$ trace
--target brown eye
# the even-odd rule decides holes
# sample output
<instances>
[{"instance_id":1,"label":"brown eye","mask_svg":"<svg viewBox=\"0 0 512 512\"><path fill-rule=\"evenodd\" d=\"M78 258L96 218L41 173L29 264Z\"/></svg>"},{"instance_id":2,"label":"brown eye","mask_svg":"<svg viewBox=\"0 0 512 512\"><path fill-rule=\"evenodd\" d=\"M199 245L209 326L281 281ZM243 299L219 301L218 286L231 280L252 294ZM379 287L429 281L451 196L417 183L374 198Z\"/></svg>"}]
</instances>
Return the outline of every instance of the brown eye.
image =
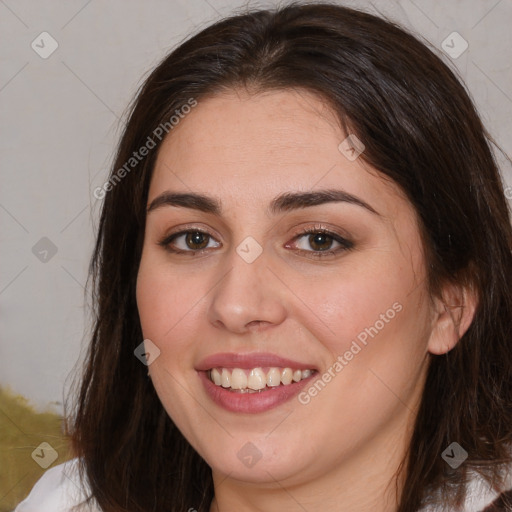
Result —
<instances>
[{"instance_id":1,"label":"brown eye","mask_svg":"<svg viewBox=\"0 0 512 512\"><path fill-rule=\"evenodd\" d=\"M335 256L339 253L341 253L354 247L354 244L350 241L337 234L324 229L314 228L308 228L295 237L295 241L292 245L296 247L298 252L302 253L308 257L320 258L328 256Z\"/></svg>"},{"instance_id":2,"label":"brown eye","mask_svg":"<svg viewBox=\"0 0 512 512\"><path fill-rule=\"evenodd\" d=\"M324 233L318 233L314 234L310 234L308 237L308 242L310 247L317 251L324 251L330 249L334 241L333 237L330 236Z\"/></svg>"},{"instance_id":3,"label":"brown eye","mask_svg":"<svg viewBox=\"0 0 512 512\"><path fill-rule=\"evenodd\" d=\"M199 230L190 230L186 231L183 231L170 235L158 243L170 252L182 254L187 253L193 254L207 249L209 244L213 239L210 234ZM220 246L217 242L216 248Z\"/></svg>"},{"instance_id":4,"label":"brown eye","mask_svg":"<svg viewBox=\"0 0 512 512\"><path fill-rule=\"evenodd\" d=\"M194 249L204 249L208 244L209 235L202 232L188 232L185 238L185 242L189 248Z\"/></svg>"}]
</instances>

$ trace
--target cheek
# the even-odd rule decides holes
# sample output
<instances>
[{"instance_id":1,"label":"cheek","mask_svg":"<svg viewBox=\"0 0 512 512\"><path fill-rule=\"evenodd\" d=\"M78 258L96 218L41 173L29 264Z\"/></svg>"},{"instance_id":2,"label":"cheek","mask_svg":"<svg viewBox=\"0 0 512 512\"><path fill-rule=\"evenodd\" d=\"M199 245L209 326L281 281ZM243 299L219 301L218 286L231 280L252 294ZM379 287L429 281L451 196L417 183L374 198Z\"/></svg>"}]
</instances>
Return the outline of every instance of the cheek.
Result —
<instances>
[{"instance_id":1,"label":"cheek","mask_svg":"<svg viewBox=\"0 0 512 512\"><path fill-rule=\"evenodd\" d=\"M358 339L363 342L375 334L375 329L379 332L389 332L391 324L399 324L406 306L414 298L412 294L414 275L410 265L403 264L391 253L385 257L381 254L366 258L354 258L350 261L342 262L338 268L329 275L325 274L320 278L316 276L301 276L301 280L294 278L294 290L299 297L304 297L301 322L309 326L316 337L329 347L331 353L342 354L349 349L352 341Z\"/></svg>"},{"instance_id":2,"label":"cheek","mask_svg":"<svg viewBox=\"0 0 512 512\"><path fill-rule=\"evenodd\" d=\"M317 310L325 313L323 319L329 324L330 330L322 327L314 332L328 350L332 358L329 365L314 383L301 394L300 399L310 416L329 423L333 427L322 427L326 448L321 455L328 459L331 455L327 452L338 445L341 453L350 449L361 449L367 439L376 433L386 430L388 425L396 421L413 408L423 385L422 374L425 368L428 333L428 311L421 286L411 294L411 279L402 281L388 274L377 281L366 278L347 280L342 298L332 298L332 306L324 305ZM339 431L344 431L345 438L350 439L351 447L339 444ZM315 300L327 299L319 295Z\"/></svg>"},{"instance_id":3,"label":"cheek","mask_svg":"<svg viewBox=\"0 0 512 512\"><path fill-rule=\"evenodd\" d=\"M198 317L200 313L200 297L206 294L197 288L201 280L192 276L188 279L185 273L170 272L170 266L150 256L143 256L137 279L136 296L139 315L144 338L149 339L159 348L160 354L148 368L153 385L168 414L187 431L192 429L186 412L190 406L190 391L186 391L188 379L195 377L195 372L192 368L191 358L195 347L191 341L197 338L197 333L190 329L197 328Z\"/></svg>"},{"instance_id":4,"label":"cheek","mask_svg":"<svg viewBox=\"0 0 512 512\"><path fill-rule=\"evenodd\" d=\"M412 271L393 274L389 272L374 280L375 276L355 277L345 282L345 292L342 299L338 299L338 312L330 326L335 335L325 336L324 341L333 357L333 362L329 369L335 377L325 376L332 384L328 384L329 390L317 403L320 414L321 402L343 404L339 411L334 414L335 422L345 423L347 410L350 417L368 418L368 429L391 418L403 404L415 399L422 383L421 375L425 367L429 329L429 310L425 290L420 286L414 289ZM357 438L359 425L357 421L352 434ZM370 420L367 411L374 411ZM349 430L354 426L346 425Z\"/></svg>"},{"instance_id":5,"label":"cheek","mask_svg":"<svg viewBox=\"0 0 512 512\"><path fill-rule=\"evenodd\" d=\"M193 313L194 307L199 305L200 297L205 295L206 290L199 289L202 281L177 270L171 271L171 267L153 258L143 256L138 275L136 293L138 310L144 335L149 338L153 337L163 341L179 328L182 323L187 321L187 317Z\"/></svg>"},{"instance_id":6,"label":"cheek","mask_svg":"<svg viewBox=\"0 0 512 512\"><path fill-rule=\"evenodd\" d=\"M326 403L343 404L343 412L337 420L343 423L345 412L350 411L366 415L368 410L381 410L384 418L397 403L397 395L405 399L415 393L426 355L429 329L429 308L425 289L421 284L421 264L412 269L411 263L400 257L399 253L390 251L357 261L357 264L342 266L328 279L316 280L312 278L301 279L296 289L298 295L308 298L301 310L301 321L328 352L324 380L330 391L324 392L317 402L319 415ZM305 390L304 403L320 394L318 389Z\"/></svg>"}]
</instances>

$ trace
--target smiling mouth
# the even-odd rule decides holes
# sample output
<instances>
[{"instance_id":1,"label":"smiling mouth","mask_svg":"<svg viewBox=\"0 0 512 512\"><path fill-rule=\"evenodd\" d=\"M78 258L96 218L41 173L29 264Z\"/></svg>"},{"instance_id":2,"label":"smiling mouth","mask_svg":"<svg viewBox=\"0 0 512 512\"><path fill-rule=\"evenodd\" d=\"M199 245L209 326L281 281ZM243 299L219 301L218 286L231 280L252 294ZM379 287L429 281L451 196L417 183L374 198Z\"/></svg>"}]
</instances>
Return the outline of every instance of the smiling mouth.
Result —
<instances>
[{"instance_id":1,"label":"smiling mouth","mask_svg":"<svg viewBox=\"0 0 512 512\"><path fill-rule=\"evenodd\" d=\"M213 368L207 371L208 379L216 385L234 393L259 393L273 389L284 387L308 378L316 372L316 370L310 369L294 369L287 367L258 367L250 369L234 368L220 368Z\"/></svg>"}]
</instances>

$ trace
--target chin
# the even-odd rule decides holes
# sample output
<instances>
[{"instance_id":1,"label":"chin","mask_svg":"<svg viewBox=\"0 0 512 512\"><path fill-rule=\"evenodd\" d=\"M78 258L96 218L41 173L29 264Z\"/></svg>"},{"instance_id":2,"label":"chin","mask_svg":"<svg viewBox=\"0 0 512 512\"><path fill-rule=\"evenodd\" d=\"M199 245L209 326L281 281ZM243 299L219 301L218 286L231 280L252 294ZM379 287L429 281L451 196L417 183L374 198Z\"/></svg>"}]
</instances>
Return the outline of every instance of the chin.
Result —
<instances>
[{"instance_id":1,"label":"chin","mask_svg":"<svg viewBox=\"0 0 512 512\"><path fill-rule=\"evenodd\" d=\"M267 440L265 444L261 441L258 448L248 440L240 443L233 441L232 446L236 446L230 454L226 449L221 453L208 455L206 461L213 471L230 477L234 479L252 483L273 483L277 480L282 481L296 480L296 476L307 481L306 468L311 465L297 459L297 455L300 451L300 445L294 449L288 446L285 453L272 443Z\"/></svg>"}]
</instances>

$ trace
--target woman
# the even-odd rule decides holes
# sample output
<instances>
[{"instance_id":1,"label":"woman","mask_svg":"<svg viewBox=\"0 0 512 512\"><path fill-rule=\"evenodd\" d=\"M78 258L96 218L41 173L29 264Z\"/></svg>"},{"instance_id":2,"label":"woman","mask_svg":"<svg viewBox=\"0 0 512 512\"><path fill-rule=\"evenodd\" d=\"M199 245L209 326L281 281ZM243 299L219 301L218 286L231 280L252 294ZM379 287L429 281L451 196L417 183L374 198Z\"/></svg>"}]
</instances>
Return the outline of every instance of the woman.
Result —
<instances>
[{"instance_id":1,"label":"woman","mask_svg":"<svg viewBox=\"0 0 512 512\"><path fill-rule=\"evenodd\" d=\"M512 291L506 278L512 274L512 235L509 209L489 141L467 93L446 65L413 36L378 17L338 6L292 4L273 11L257 11L219 21L185 42L162 61L140 89L121 141L110 179L94 193L104 201L92 269L97 319L70 429L77 458L48 472L43 479L55 478L51 485L38 484L18 512L26 512L55 497L52 510L68 510L89 494L91 499L81 510L125 511L375 511L508 510L512 485L510 444L512 436L511 377Z\"/></svg>"}]
</instances>

